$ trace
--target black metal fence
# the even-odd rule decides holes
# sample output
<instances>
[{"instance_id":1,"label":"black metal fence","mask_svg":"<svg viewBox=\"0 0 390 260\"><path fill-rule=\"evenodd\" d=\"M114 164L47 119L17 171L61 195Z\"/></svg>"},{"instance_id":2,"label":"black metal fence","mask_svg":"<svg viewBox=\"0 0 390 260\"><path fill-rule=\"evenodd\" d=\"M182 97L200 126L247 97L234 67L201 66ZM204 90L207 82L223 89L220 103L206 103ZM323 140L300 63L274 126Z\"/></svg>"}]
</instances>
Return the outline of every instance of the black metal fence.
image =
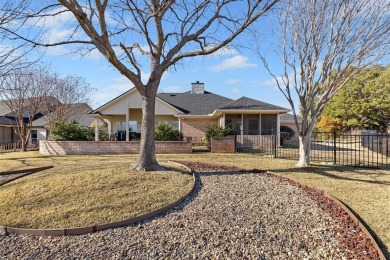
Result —
<instances>
[{"instance_id":1,"label":"black metal fence","mask_svg":"<svg viewBox=\"0 0 390 260\"><path fill-rule=\"evenodd\" d=\"M386 134L375 134L371 133L363 134L341 134L325 132L315 132L312 134L310 155L312 161L331 164L365 167L381 168L390 169L390 135ZM267 132L259 131L235 132L236 140L236 152L245 152L260 153L272 157L295 159L299 159L299 138L297 133L279 132L271 131Z\"/></svg>"}]
</instances>

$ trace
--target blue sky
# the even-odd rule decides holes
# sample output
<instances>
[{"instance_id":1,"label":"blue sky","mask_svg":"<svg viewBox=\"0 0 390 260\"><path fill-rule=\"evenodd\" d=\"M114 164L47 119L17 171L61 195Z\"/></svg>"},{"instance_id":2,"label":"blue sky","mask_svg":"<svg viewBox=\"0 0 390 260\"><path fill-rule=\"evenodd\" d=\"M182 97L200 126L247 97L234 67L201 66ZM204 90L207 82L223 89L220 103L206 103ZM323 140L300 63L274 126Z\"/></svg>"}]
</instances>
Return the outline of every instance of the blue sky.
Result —
<instances>
[{"instance_id":1,"label":"blue sky","mask_svg":"<svg viewBox=\"0 0 390 260\"><path fill-rule=\"evenodd\" d=\"M263 101L288 108L291 108L260 61L253 52L246 49L229 49L211 55L191 58L183 60L165 74L159 88L159 92L184 92L189 90L192 82L199 81L205 83L205 90L234 99L245 96ZM82 76L97 90L91 94L92 100L92 107L96 108L133 87L132 83L113 68L102 56L97 50L93 50L89 55L83 56L72 54L72 46L65 45L47 48L42 61L51 65L53 69L64 75L68 74ZM50 42L64 39L73 32L68 25L75 18L69 13L64 13L59 16L54 17L48 17L44 20L30 21L34 28L40 28L45 31L44 37ZM150 72L147 67L143 67L142 72L145 83ZM242 35L239 40L248 44L251 40L249 35ZM281 66L273 56L268 61L271 66ZM271 44L264 44L265 48Z\"/></svg>"},{"instance_id":2,"label":"blue sky","mask_svg":"<svg viewBox=\"0 0 390 260\"><path fill-rule=\"evenodd\" d=\"M183 92L189 90L192 82L199 81L205 83L205 90L234 99L245 96L288 108L290 108L289 105L260 61L254 54L249 51L242 51L231 50L222 53L206 56L193 58L185 60L166 73L160 85L159 92ZM55 70L63 74L68 74L81 76L86 78L86 79L96 91L92 95L92 106L95 108L103 104L131 88L133 84L119 73L98 53L94 52L90 55L82 57L64 52L60 49L48 49L43 57L43 61L51 64ZM148 78L148 71L144 71L145 77Z\"/></svg>"}]
</instances>

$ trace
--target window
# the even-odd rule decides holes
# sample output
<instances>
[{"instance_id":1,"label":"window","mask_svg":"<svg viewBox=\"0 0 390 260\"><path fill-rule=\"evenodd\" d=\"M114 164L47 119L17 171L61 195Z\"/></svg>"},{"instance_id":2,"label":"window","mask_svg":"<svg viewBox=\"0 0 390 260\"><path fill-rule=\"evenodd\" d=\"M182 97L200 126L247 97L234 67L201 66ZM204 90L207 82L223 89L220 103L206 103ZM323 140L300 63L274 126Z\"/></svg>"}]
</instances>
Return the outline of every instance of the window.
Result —
<instances>
[{"instance_id":1,"label":"window","mask_svg":"<svg viewBox=\"0 0 390 260\"><path fill-rule=\"evenodd\" d=\"M38 141L38 139L37 130L31 130L31 140L32 144L36 144Z\"/></svg>"},{"instance_id":2,"label":"window","mask_svg":"<svg viewBox=\"0 0 390 260\"><path fill-rule=\"evenodd\" d=\"M129 121L128 123L129 131L132 132L138 132L137 123L137 121ZM120 121L118 122L117 123L117 132L124 131L126 131L126 122L124 121Z\"/></svg>"},{"instance_id":3,"label":"window","mask_svg":"<svg viewBox=\"0 0 390 260\"><path fill-rule=\"evenodd\" d=\"M129 121L129 128L130 132L138 132L137 121Z\"/></svg>"}]
</instances>

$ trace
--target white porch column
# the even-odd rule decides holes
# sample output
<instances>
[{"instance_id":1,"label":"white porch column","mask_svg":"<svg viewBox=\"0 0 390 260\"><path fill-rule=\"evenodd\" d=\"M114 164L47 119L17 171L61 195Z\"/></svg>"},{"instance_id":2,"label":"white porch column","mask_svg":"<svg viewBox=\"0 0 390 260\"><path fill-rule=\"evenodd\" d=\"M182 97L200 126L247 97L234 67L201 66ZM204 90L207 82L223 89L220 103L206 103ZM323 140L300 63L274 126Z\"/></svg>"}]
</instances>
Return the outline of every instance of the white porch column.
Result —
<instances>
[{"instance_id":1,"label":"white porch column","mask_svg":"<svg viewBox=\"0 0 390 260\"><path fill-rule=\"evenodd\" d=\"M125 125L126 129L126 141L129 141L129 108L127 108L126 115L126 119L125 124L126 126Z\"/></svg>"},{"instance_id":2,"label":"white porch column","mask_svg":"<svg viewBox=\"0 0 390 260\"><path fill-rule=\"evenodd\" d=\"M178 118L178 129L180 133L181 131L181 121L179 116Z\"/></svg>"},{"instance_id":3,"label":"white porch column","mask_svg":"<svg viewBox=\"0 0 390 260\"><path fill-rule=\"evenodd\" d=\"M111 140L112 130L112 125L111 118L108 117L106 120L107 120L107 127L109 138L109 140Z\"/></svg>"},{"instance_id":4,"label":"white porch column","mask_svg":"<svg viewBox=\"0 0 390 260\"><path fill-rule=\"evenodd\" d=\"M99 119L95 119L95 141L99 141Z\"/></svg>"},{"instance_id":5,"label":"white porch column","mask_svg":"<svg viewBox=\"0 0 390 260\"><path fill-rule=\"evenodd\" d=\"M277 117L277 128L276 126L277 130L277 143L279 147L280 145L280 141L281 137L280 132L280 115L278 112Z\"/></svg>"},{"instance_id":6,"label":"white porch column","mask_svg":"<svg viewBox=\"0 0 390 260\"><path fill-rule=\"evenodd\" d=\"M226 127L226 115L225 112L222 116L222 127Z\"/></svg>"}]
</instances>

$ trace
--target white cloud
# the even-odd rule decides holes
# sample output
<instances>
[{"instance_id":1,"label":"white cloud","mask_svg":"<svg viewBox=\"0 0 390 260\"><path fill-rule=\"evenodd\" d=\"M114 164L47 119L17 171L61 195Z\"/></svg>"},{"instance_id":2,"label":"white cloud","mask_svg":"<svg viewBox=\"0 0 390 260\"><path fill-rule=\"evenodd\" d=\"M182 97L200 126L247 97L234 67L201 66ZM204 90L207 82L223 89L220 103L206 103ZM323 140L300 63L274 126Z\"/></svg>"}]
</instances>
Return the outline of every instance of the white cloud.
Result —
<instances>
[{"instance_id":1,"label":"white cloud","mask_svg":"<svg viewBox=\"0 0 390 260\"><path fill-rule=\"evenodd\" d=\"M225 82L227 84L232 85L242 82L242 80L240 79L226 79Z\"/></svg>"},{"instance_id":2,"label":"white cloud","mask_svg":"<svg viewBox=\"0 0 390 260\"><path fill-rule=\"evenodd\" d=\"M230 58L225 59L223 62L215 66L210 67L211 70L214 71L220 71L232 69L236 69L250 67L257 67L257 64L251 63L248 62L248 58L244 56L240 55L237 55Z\"/></svg>"},{"instance_id":3,"label":"white cloud","mask_svg":"<svg viewBox=\"0 0 390 260\"><path fill-rule=\"evenodd\" d=\"M232 91L231 92L235 94L240 94L240 90L238 88L234 88L230 90Z\"/></svg>"}]
</instances>

